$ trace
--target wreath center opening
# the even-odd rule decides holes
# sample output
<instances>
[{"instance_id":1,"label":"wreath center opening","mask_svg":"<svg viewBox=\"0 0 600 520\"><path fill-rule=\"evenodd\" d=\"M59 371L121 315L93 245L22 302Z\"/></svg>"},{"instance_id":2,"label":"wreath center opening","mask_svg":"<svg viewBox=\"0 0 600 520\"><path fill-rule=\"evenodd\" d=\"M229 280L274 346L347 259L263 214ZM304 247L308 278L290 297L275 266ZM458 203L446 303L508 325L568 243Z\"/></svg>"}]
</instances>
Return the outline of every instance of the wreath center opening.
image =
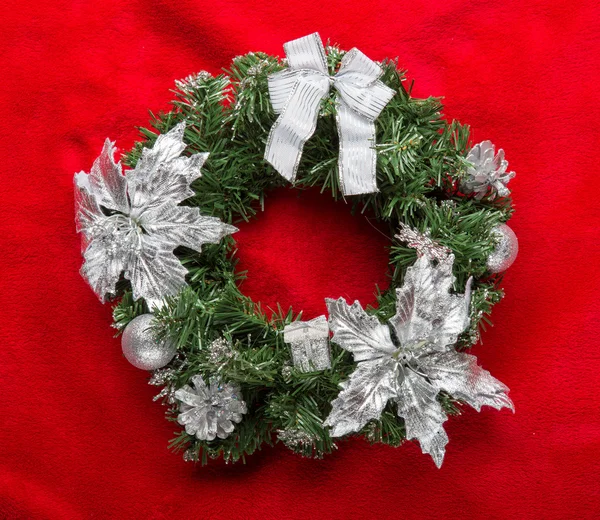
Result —
<instances>
[{"instance_id":1,"label":"wreath center opening","mask_svg":"<svg viewBox=\"0 0 600 520\"><path fill-rule=\"evenodd\" d=\"M351 301L357 299L366 304L375 302L376 286L383 290L389 286L388 267L390 241L375 220L359 212L352 214L352 205L343 201L334 201L330 193L320 193L318 189L300 189L280 188L267 194L264 211L248 223L235 224L240 228L235 237L237 243L238 271L246 271L246 277L240 286L242 292L265 307L276 309L278 302L285 311L291 306L295 312L303 311L303 318L308 319L326 313L324 298L338 298L342 296Z\"/></svg>"}]
</instances>

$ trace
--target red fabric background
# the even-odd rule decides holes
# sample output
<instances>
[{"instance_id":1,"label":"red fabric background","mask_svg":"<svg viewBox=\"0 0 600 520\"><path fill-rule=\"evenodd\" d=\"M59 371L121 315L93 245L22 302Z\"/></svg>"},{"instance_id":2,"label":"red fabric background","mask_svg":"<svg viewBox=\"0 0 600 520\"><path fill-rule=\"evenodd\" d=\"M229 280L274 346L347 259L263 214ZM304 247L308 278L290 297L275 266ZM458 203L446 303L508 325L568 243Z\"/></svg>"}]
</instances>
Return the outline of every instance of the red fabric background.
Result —
<instances>
[{"instance_id":1,"label":"red fabric background","mask_svg":"<svg viewBox=\"0 0 600 520\"><path fill-rule=\"evenodd\" d=\"M600 514L599 294L600 271L598 179L600 10L594 0L480 2L460 0L398 2L302 1L261 5L247 1L34 0L4 3L0 8L2 165L1 204L0 481L0 518L594 518ZM238 54L253 50L281 53L284 41L316 31L347 48L355 45L374 59L397 55L416 82L415 95L445 95L447 115L472 124L475 140L491 139L504 148L517 177L511 182L517 212L511 224L520 239L521 255L505 277L506 298L494 311L495 328L484 335L485 345L474 348L483 365L511 388L517 412L468 411L446 423L451 440L441 471L411 442L398 449L351 440L324 461L303 460L282 449L268 449L252 457L247 465L194 468L166 450L174 428L162 419L163 409L151 400L155 389L146 385L147 375L126 363L111 329L110 307L101 305L78 274L81 258L73 221L72 174L89 168L108 135L124 150L135 141L135 126L147 122L147 109L166 109L174 79L202 69L216 72ZM343 295L369 302L375 282L385 282L385 243L373 229L324 197L283 192L270 197L265 215L239 233L240 254L249 273L245 291L269 305L278 301L314 315L324 312L322 297Z\"/></svg>"}]
</instances>

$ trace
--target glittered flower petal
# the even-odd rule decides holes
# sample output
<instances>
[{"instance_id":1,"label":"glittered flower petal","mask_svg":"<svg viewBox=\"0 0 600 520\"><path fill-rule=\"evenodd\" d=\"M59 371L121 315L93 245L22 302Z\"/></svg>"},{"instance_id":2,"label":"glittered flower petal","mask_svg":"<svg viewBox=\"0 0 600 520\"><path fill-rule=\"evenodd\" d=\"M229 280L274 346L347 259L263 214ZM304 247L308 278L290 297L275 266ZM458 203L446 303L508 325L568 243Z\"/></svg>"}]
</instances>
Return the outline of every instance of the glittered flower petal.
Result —
<instances>
[{"instance_id":1,"label":"glittered flower petal","mask_svg":"<svg viewBox=\"0 0 600 520\"><path fill-rule=\"evenodd\" d=\"M75 192L76 224L76 231L83 234L82 241L82 250L84 252L94 235L94 229L98 223L106 218L93 195L91 194L88 179L88 175L83 172L74 176Z\"/></svg>"},{"instance_id":2,"label":"glittered flower petal","mask_svg":"<svg viewBox=\"0 0 600 520\"><path fill-rule=\"evenodd\" d=\"M129 190L132 206L131 214L134 218L138 218L145 210L163 205L167 201L171 201L176 204L192 196L193 192L189 186L186 178L182 175L173 174L168 164L157 168L156 175L149 180L145 181L137 179L128 171L129 186Z\"/></svg>"},{"instance_id":3,"label":"glittered flower petal","mask_svg":"<svg viewBox=\"0 0 600 520\"><path fill-rule=\"evenodd\" d=\"M514 406L508 395L509 388L492 376L489 372L478 365L476 357L468 354L451 351L429 356L421 362L433 385L440 390L444 390L452 396L465 402L480 412L482 405L490 406L499 410L504 407L514 410Z\"/></svg>"},{"instance_id":4,"label":"glittered flower petal","mask_svg":"<svg viewBox=\"0 0 600 520\"><path fill-rule=\"evenodd\" d=\"M105 302L108 295L114 294L114 287L119 279L124 267L123 257L120 255L112 255L105 245L99 240L92 240L88 245L84 253L84 263L81 269L81 274L88 282L101 301Z\"/></svg>"},{"instance_id":5,"label":"glittered flower petal","mask_svg":"<svg viewBox=\"0 0 600 520\"><path fill-rule=\"evenodd\" d=\"M443 307L443 314L437 322L436 320L437 325L433 331L437 339L436 346L442 348L453 345L457 342L459 335L469 326L469 310L471 295L472 278L469 278L466 285L464 295L460 294L450 295L445 299Z\"/></svg>"},{"instance_id":6,"label":"glittered flower petal","mask_svg":"<svg viewBox=\"0 0 600 520\"><path fill-rule=\"evenodd\" d=\"M127 193L126 178L122 172L121 164L114 161L114 156L115 150L114 143L107 139L100 155L94 163L88 176L88 181L91 194L94 196L98 204L108 209L125 213L129 211L129 203L127 197Z\"/></svg>"},{"instance_id":7,"label":"glittered flower petal","mask_svg":"<svg viewBox=\"0 0 600 520\"><path fill-rule=\"evenodd\" d=\"M361 361L378 358L385 354L391 354L396 350L392 342L388 326L381 324L377 318L366 313L357 300L350 307L343 297L337 300L326 299L329 312L329 327L334 333L332 340L345 350L353 353L355 361Z\"/></svg>"},{"instance_id":8,"label":"glittered flower petal","mask_svg":"<svg viewBox=\"0 0 600 520\"><path fill-rule=\"evenodd\" d=\"M463 295L453 295L449 293L454 280L452 273L453 256L449 255L447 259L434 265L430 259L425 256L418 258L414 265L408 268L403 286L396 290L397 304L397 313L390 321L394 328L402 346L408 347L420 341L425 341L439 350L455 343L458 335L468 326L468 312L470 297L470 280Z\"/></svg>"},{"instance_id":9,"label":"glittered flower petal","mask_svg":"<svg viewBox=\"0 0 600 520\"><path fill-rule=\"evenodd\" d=\"M330 433L332 437L339 437L350 433L359 431L367 422L373 419L379 419L388 401L397 395L397 380L393 361L389 359L376 359L368 361L361 362L343 385L343 389L333 402L331 412L324 423L332 428Z\"/></svg>"},{"instance_id":10,"label":"glittered flower petal","mask_svg":"<svg viewBox=\"0 0 600 520\"><path fill-rule=\"evenodd\" d=\"M144 298L151 308L159 307L166 296L174 296L186 285L185 278L187 271L173 253L171 248L165 248L165 244L159 239L150 235L142 235L140 250L131 255L131 262L125 274L126 278L130 280L134 299Z\"/></svg>"},{"instance_id":11,"label":"glittered flower petal","mask_svg":"<svg viewBox=\"0 0 600 520\"><path fill-rule=\"evenodd\" d=\"M192 181L201 176L201 168L209 153L196 154L191 157L180 157L186 146L182 139L185 126L182 122L169 132L158 137L153 147L144 149L143 153L135 168L127 173L129 192L132 208L132 216L137 217L146 209L159 206L168 201L177 204L192 196L194 192L189 186Z\"/></svg>"},{"instance_id":12,"label":"glittered flower petal","mask_svg":"<svg viewBox=\"0 0 600 520\"><path fill-rule=\"evenodd\" d=\"M183 138L185 130L185 123L181 122L167 133L159 135L151 148L144 148L141 156L137 163L135 170L135 175L139 180L144 181L153 176L161 165L165 164L177 159L186 148Z\"/></svg>"},{"instance_id":13,"label":"glittered flower petal","mask_svg":"<svg viewBox=\"0 0 600 520\"><path fill-rule=\"evenodd\" d=\"M189 184L190 183L202 176L201 169L209 155L209 153L199 153L188 157L184 156L179 157L173 161L174 168L179 174L185 176Z\"/></svg>"},{"instance_id":14,"label":"glittered flower petal","mask_svg":"<svg viewBox=\"0 0 600 520\"><path fill-rule=\"evenodd\" d=\"M174 248L180 245L188 247L197 251L201 251L201 245L208 243L217 243L224 237L237 231L236 227L223 223L219 218L201 215L197 208L177 206L172 203L168 203L144 212L140 218L140 225L149 233L159 237L167 244Z\"/></svg>"},{"instance_id":15,"label":"glittered flower petal","mask_svg":"<svg viewBox=\"0 0 600 520\"><path fill-rule=\"evenodd\" d=\"M445 447L448 442L448 437L443 427L443 423L448 419L437 399L438 389L431 385L421 376L407 369L406 376L399 388L399 392L396 401L398 405L398 415L404 419L407 439L414 439L418 440L424 453L429 453L438 467L442 464L445 452Z\"/></svg>"}]
</instances>

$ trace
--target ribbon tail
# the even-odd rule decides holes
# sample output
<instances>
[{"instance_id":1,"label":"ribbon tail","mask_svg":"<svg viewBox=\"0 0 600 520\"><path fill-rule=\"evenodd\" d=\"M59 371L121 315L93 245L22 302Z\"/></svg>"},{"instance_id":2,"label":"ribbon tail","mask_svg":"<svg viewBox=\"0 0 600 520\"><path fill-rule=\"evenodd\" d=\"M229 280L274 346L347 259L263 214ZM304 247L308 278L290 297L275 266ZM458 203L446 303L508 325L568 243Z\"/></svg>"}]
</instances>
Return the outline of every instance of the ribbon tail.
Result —
<instances>
[{"instance_id":1,"label":"ribbon tail","mask_svg":"<svg viewBox=\"0 0 600 520\"><path fill-rule=\"evenodd\" d=\"M328 78L311 75L298 78L285 107L272 127L269 134L265 151L264 158L285 178L290 182L294 182L305 142L312 136L316 128L321 100L327 95L329 88Z\"/></svg>"},{"instance_id":2,"label":"ribbon tail","mask_svg":"<svg viewBox=\"0 0 600 520\"><path fill-rule=\"evenodd\" d=\"M375 122L359 114L341 100L338 104L337 117L337 123L339 138L339 155L338 162L340 186L344 196L357 195L377 192L376 171L376 163L377 157L375 147Z\"/></svg>"}]
</instances>

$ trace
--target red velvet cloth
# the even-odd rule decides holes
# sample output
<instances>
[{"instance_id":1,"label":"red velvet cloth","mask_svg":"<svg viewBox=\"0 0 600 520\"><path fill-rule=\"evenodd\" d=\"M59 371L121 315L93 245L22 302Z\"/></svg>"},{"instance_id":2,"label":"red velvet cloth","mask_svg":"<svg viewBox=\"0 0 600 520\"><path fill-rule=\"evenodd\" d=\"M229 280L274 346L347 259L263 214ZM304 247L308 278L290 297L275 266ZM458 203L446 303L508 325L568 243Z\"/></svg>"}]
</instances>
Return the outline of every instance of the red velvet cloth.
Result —
<instances>
[{"instance_id":1,"label":"red velvet cloth","mask_svg":"<svg viewBox=\"0 0 600 520\"><path fill-rule=\"evenodd\" d=\"M297 1L288 6L278 2L164 0L32 1L3 3L0 8L2 149L0 291L0 518L37 518L595 518L600 514L600 455L599 342L600 266L598 180L600 11L595 0L477 2L461 0L399 2ZM82 262L73 220L72 173L89 168L108 135L124 150L135 142L135 126L147 124L147 110L167 109L173 80L202 69L217 72L236 55L252 50L281 54L283 42L316 31L347 48L355 46L374 59L396 56L415 81L415 95L445 95L446 114L472 125L474 140L490 139L504 148L517 177L511 182L517 211L511 225L519 237L521 253L505 278L506 299L493 311L494 328L484 334L485 344L474 349L484 367L510 387L517 414L487 410L451 418L446 427L451 439L441 471L411 442L398 449L349 440L323 461L304 460L281 448L264 450L249 459L247 465L194 467L166 449L175 428L164 420L145 373L127 364L113 335L110 305L102 306L77 272ZM268 199L266 213L239 233L240 255L249 274L245 292L269 305L280 302L316 315L324 311L323 297L342 295L369 303L375 283L385 283L385 240L362 219L349 217L347 206L332 204L327 197L282 191Z\"/></svg>"}]
</instances>

